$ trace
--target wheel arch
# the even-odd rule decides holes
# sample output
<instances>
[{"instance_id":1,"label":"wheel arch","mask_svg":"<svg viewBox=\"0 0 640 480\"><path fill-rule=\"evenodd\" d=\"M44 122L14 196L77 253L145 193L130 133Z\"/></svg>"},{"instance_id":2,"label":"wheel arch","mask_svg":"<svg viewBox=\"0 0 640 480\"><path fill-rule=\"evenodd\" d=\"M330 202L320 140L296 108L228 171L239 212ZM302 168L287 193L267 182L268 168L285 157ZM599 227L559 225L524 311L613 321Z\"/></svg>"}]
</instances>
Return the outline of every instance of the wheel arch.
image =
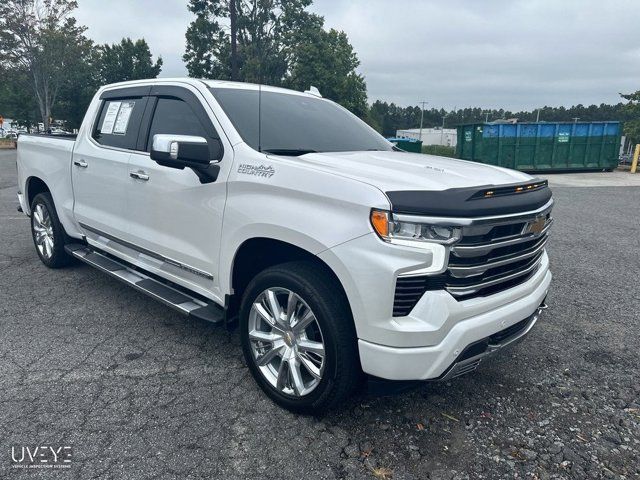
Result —
<instances>
[{"instance_id":1,"label":"wheel arch","mask_svg":"<svg viewBox=\"0 0 640 480\"><path fill-rule=\"evenodd\" d=\"M36 176L31 176L26 179L25 185L25 197L27 200L27 207L30 212L32 202L36 195L47 192L51 194L51 190L44 180Z\"/></svg>"},{"instance_id":2,"label":"wheel arch","mask_svg":"<svg viewBox=\"0 0 640 480\"><path fill-rule=\"evenodd\" d=\"M272 266L293 261L305 261L316 265L332 277L335 281L350 308L347 294L341 280L331 267L315 254L306 249L283 240L269 237L254 237L244 240L236 250L231 266L229 278L231 294L227 303L229 310L226 314L231 318L237 314L243 293L251 280L260 272Z\"/></svg>"}]
</instances>

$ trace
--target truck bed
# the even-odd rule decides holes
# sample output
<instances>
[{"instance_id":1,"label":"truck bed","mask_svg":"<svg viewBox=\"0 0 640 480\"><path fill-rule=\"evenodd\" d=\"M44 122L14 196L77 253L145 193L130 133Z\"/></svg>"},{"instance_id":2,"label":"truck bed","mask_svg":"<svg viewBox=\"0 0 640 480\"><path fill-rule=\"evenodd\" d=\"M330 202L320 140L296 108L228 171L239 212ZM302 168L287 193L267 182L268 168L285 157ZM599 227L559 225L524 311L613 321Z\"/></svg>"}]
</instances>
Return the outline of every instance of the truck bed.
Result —
<instances>
[{"instance_id":1,"label":"truck bed","mask_svg":"<svg viewBox=\"0 0 640 480\"><path fill-rule=\"evenodd\" d=\"M72 213L73 201L73 196L71 184L71 168L76 135L20 134L17 143L17 163L19 186L23 190L25 204L23 208L26 214L30 214L30 201L37 187L32 187L31 178L35 177L42 180L49 186L58 214L65 225L69 225L68 216Z\"/></svg>"}]
</instances>

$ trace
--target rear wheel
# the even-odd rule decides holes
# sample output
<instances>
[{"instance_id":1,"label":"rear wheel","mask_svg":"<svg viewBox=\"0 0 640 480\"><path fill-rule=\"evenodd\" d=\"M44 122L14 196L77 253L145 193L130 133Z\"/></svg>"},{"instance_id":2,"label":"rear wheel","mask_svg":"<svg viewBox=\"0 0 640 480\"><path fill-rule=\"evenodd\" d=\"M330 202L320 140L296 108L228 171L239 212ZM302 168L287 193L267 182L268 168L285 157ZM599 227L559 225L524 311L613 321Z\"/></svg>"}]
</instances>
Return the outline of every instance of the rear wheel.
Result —
<instances>
[{"instance_id":1,"label":"rear wheel","mask_svg":"<svg viewBox=\"0 0 640 480\"><path fill-rule=\"evenodd\" d=\"M44 264L50 268L59 268L68 265L72 259L67 253L64 248L67 238L64 229L59 221L50 193L39 193L33 200L31 206L31 227L34 244L39 257Z\"/></svg>"},{"instance_id":2,"label":"rear wheel","mask_svg":"<svg viewBox=\"0 0 640 480\"><path fill-rule=\"evenodd\" d=\"M330 275L311 263L295 262L272 267L258 274L246 289L241 307L240 318L241 337L244 355L252 375L267 395L279 405L292 411L303 413L320 413L334 406L347 397L359 383L361 373L357 351L357 341L350 311L343 293Z\"/></svg>"}]
</instances>

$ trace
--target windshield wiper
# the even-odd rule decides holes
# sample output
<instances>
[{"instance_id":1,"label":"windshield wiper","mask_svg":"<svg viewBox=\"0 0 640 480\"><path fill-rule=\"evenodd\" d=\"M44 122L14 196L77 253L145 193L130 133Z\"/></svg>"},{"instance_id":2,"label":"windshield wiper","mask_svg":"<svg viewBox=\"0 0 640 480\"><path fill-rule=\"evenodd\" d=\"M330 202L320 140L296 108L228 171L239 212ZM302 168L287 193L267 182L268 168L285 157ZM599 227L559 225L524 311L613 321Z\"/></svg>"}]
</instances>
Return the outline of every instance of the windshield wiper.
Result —
<instances>
[{"instance_id":1,"label":"windshield wiper","mask_svg":"<svg viewBox=\"0 0 640 480\"><path fill-rule=\"evenodd\" d=\"M269 153L277 155L290 156L299 156L304 155L310 153L316 153L316 150L306 149L262 149L263 152Z\"/></svg>"}]
</instances>

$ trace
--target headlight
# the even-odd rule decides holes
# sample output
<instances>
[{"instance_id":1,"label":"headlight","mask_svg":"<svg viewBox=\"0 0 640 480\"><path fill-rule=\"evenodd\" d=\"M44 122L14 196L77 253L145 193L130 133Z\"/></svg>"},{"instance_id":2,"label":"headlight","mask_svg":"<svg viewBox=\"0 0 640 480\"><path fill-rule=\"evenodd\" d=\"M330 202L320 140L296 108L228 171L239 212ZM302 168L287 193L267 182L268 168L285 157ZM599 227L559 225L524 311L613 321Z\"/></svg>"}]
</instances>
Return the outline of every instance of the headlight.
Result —
<instances>
[{"instance_id":1,"label":"headlight","mask_svg":"<svg viewBox=\"0 0 640 480\"><path fill-rule=\"evenodd\" d=\"M372 210L370 217L371 224L378 235L384 240L391 243L406 244L409 242L429 242L443 244L452 244L459 240L461 236L461 227L433 225L422 223L406 221L400 221L394 218L390 212L379 210Z\"/></svg>"}]
</instances>

